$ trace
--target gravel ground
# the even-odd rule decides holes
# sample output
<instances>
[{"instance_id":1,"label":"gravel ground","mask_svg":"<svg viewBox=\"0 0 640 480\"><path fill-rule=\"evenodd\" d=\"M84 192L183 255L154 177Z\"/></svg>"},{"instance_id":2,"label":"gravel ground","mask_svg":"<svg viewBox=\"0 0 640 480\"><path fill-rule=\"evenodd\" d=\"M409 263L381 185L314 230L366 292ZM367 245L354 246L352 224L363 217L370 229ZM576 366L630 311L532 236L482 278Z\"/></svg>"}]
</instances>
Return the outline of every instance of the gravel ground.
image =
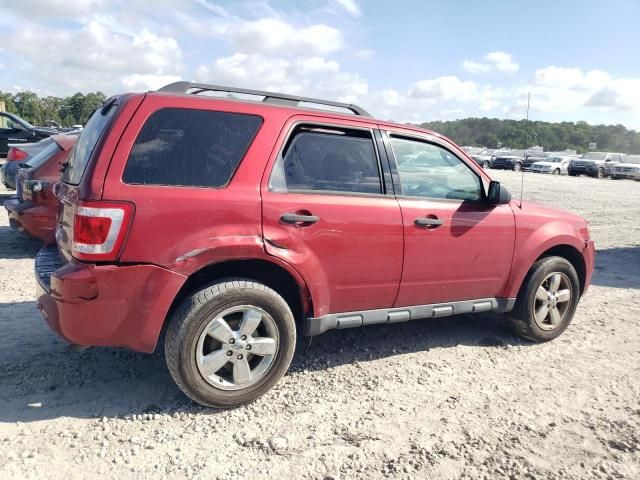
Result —
<instances>
[{"instance_id":1,"label":"gravel ground","mask_svg":"<svg viewBox=\"0 0 640 480\"><path fill-rule=\"evenodd\" d=\"M288 374L271 392L250 406L224 411L202 409L188 401L173 384L160 355L145 355L117 349L90 349L78 355L46 328L35 307L32 267L38 244L8 229L6 215L0 213L0 478L70 479L109 476L121 479L154 477L224 479L302 478L319 479L358 478L640 478L640 182L527 175L525 197L578 212L588 219L599 250L594 282L567 332L551 344L535 345L510 335L498 315L486 314L329 332L313 340L310 346L301 341ZM491 172L518 193L521 177L512 172Z\"/></svg>"}]
</instances>

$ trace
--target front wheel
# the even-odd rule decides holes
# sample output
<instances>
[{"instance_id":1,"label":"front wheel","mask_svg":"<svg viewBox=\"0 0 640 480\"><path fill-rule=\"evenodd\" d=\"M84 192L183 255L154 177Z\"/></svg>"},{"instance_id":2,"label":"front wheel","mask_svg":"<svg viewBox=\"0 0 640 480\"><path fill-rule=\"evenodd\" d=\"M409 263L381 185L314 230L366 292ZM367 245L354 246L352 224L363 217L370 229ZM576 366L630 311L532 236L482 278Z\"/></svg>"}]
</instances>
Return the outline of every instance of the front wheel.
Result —
<instances>
[{"instance_id":1,"label":"front wheel","mask_svg":"<svg viewBox=\"0 0 640 480\"><path fill-rule=\"evenodd\" d=\"M598 168L596 173L596 177L599 179L601 179L605 177L605 172L603 168Z\"/></svg>"},{"instance_id":2,"label":"front wheel","mask_svg":"<svg viewBox=\"0 0 640 480\"><path fill-rule=\"evenodd\" d=\"M487 169L491 166L490 165L488 161L483 161L482 164L482 168Z\"/></svg>"},{"instance_id":3,"label":"front wheel","mask_svg":"<svg viewBox=\"0 0 640 480\"><path fill-rule=\"evenodd\" d=\"M516 172L520 172L522 169L522 164L518 162L516 162L513 166L513 171Z\"/></svg>"},{"instance_id":4,"label":"front wheel","mask_svg":"<svg viewBox=\"0 0 640 480\"><path fill-rule=\"evenodd\" d=\"M285 301L278 293L262 284L247 280L234 280L211 285L188 297L175 312L170 321L165 342L165 355L170 374L180 389L193 400L203 405L226 408L241 405L253 401L271 389L287 370L294 352L296 335L295 323L291 310Z\"/></svg>"},{"instance_id":5,"label":"front wheel","mask_svg":"<svg viewBox=\"0 0 640 480\"><path fill-rule=\"evenodd\" d=\"M513 331L518 335L536 342L542 342L549 341L557 337L567 328L573 317L580 297L580 290L578 276L572 264L564 258L555 256L541 258L533 266L526 278L517 298L514 308L508 317L508 322Z\"/></svg>"},{"instance_id":6,"label":"front wheel","mask_svg":"<svg viewBox=\"0 0 640 480\"><path fill-rule=\"evenodd\" d=\"M553 172L553 175L560 175L560 171L559 169L555 169Z\"/></svg>"}]
</instances>

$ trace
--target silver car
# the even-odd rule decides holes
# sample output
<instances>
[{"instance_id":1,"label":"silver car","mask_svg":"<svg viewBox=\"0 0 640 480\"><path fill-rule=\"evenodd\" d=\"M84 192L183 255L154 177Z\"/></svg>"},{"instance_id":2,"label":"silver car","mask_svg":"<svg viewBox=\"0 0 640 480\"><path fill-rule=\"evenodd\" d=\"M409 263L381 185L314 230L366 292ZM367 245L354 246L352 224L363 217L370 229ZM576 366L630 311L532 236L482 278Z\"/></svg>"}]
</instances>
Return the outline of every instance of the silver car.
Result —
<instances>
[{"instance_id":1,"label":"silver car","mask_svg":"<svg viewBox=\"0 0 640 480\"><path fill-rule=\"evenodd\" d=\"M640 182L640 155L629 155L623 163L616 164L613 168L611 174L611 179L618 179L623 178L634 179Z\"/></svg>"},{"instance_id":2,"label":"silver car","mask_svg":"<svg viewBox=\"0 0 640 480\"><path fill-rule=\"evenodd\" d=\"M535 173L543 173L557 175L564 175L568 174L568 167L571 161L572 160L577 158L577 156L549 156L546 160L533 163L530 168L531 171Z\"/></svg>"}]
</instances>

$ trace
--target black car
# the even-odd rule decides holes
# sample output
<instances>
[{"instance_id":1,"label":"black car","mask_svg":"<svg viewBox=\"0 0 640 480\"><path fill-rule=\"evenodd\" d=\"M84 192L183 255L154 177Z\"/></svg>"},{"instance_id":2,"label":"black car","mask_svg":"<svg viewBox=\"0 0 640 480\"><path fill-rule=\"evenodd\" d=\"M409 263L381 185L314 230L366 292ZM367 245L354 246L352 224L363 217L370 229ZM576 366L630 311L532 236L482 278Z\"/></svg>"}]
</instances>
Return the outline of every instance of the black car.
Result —
<instances>
[{"instance_id":1,"label":"black car","mask_svg":"<svg viewBox=\"0 0 640 480\"><path fill-rule=\"evenodd\" d=\"M517 171L521 170L525 161L524 150L511 150L510 152L497 155L494 154L491 164L491 168L500 169L505 169Z\"/></svg>"},{"instance_id":2,"label":"black car","mask_svg":"<svg viewBox=\"0 0 640 480\"><path fill-rule=\"evenodd\" d=\"M8 146L9 143L33 143L57 133L59 133L56 128L38 127L34 126L25 120L13 114L5 112L0 112L0 158L6 157L9 149Z\"/></svg>"},{"instance_id":3,"label":"black car","mask_svg":"<svg viewBox=\"0 0 640 480\"><path fill-rule=\"evenodd\" d=\"M626 161L626 154L610 152L589 152L584 154L578 159L572 161L567 169L570 176L586 175L597 178L603 178L611 175L615 165Z\"/></svg>"}]
</instances>

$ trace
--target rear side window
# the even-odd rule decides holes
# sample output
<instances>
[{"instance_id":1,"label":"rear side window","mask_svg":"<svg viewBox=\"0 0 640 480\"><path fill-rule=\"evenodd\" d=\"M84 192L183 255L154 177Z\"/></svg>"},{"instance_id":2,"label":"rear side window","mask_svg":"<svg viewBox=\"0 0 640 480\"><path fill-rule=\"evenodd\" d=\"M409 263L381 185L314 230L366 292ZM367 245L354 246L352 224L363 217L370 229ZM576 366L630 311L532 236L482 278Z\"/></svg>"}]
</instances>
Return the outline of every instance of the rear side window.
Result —
<instances>
[{"instance_id":1,"label":"rear side window","mask_svg":"<svg viewBox=\"0 0 640 480\"><path fill-rule=\"evenodd\" d=\"M67 167L65 169L62 179L65 183L75 185L79 184L93 152L101 138L114 116L118 108L117 98L113 97L107 100L103 106L94 111L83 130L70 156Z\"/></svg>"},{"instance_id":2,"label":"rear side window","mask_svg":"<svg viewBox=\"0 0 640 480\"><path fill-rule=\"evenodd\" d=\"M228 183L254 138L262 122L262 118L254 115L214 111L174 108L167 108L155 112L147 120L137 138L129 156L123 175L124 182L131 184L209 187L222 187Z\"/></svg>"},{"instance_id":3,"label":"rear side window","mask_svg":"<svg viewBox=\"0 0 640 480\"><path fill-rule=\"evenodd\" d=\"M270 178L269 187L274 192L288 192L305 191L380 194L382 191L378 161L371 133L363 130L337 129L321 127L298 127L294 132L288 144L278 158Z\"/></svg>"}]
</instances>

